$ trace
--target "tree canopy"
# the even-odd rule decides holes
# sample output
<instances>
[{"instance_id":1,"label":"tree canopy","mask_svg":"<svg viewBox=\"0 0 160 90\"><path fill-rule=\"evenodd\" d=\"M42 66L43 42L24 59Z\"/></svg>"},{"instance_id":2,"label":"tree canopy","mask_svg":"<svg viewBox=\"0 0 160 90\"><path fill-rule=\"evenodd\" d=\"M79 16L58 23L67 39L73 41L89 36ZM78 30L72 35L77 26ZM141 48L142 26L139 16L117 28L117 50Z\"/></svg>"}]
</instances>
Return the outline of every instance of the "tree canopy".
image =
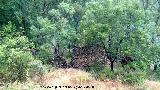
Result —
<instances>
[{"instance_id":1,"label":"tree canopy","mask_svg":"<svg viewBox=\"0 0 160 90\"><path fill-rule=\"evenodd\" d=\"M18 68L24 67L19 73L23 71L26 75L29 66L27 65L31 62L35 60L39 60L43 62L43 64L52 64L49 62L56 63L54 59L58 57L61 59L58 61L65 60L68 64L68 62L72 62L75 58L76 48L80 48L81 49L90 46L90 47L95 46L94 49L101 48L103 49L105 53L104 57L107 57L103 60L110 63L109 66L111 69L111 71L114 71L115 63L120 63L124 65L127 63L126 67L129 67L128 71L132 68L136 71L141 71L145 72L149 69L149 65L153 63L158 67L160 60L160 30L159 26L160 22L160 0L0 0L0 66L0 74L7 79L9 77L14 80L19 77L14 77L10 71L14 71L20 69ZM14 70L11 68L8 67L14 67ZM95 47L98 45L100 47Z\"/></svg>"}]
</instances>

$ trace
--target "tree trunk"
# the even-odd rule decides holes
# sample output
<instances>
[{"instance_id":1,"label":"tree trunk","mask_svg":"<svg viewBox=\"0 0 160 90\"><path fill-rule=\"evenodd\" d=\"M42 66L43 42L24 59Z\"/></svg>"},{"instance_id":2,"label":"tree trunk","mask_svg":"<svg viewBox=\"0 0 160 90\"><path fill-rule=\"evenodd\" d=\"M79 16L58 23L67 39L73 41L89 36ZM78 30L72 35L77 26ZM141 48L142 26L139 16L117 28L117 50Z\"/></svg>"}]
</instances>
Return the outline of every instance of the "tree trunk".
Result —
<instances>
[{"instance_id":1,"label":"tree trunk","mask_svg":"<svg viewBox=\"0 0 160 90\"><path fill-rule=\"evenodd\" d=\"M110 61L110 65L111 71L114 71L114 66L113 68L114 64L114 61Z\"/></svg>"}]
</instances>

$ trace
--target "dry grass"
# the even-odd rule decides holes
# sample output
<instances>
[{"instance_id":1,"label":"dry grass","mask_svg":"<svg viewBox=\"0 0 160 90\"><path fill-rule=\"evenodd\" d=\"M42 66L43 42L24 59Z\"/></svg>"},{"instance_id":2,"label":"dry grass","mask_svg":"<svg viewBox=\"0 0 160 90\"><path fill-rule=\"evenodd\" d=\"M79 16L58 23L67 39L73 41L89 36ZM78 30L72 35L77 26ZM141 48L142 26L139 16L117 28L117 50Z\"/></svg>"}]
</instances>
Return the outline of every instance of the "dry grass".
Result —
<instances>
[{"instance_id":1,"label":"dry grass","mask_svg":"<svg viewBox=\"0 0 160 90\"><path fill-rule=\"evenodd\" d=\"M16 82L12 84L8 85L8 87L0 87L0 90L160 90L160 84L159 82L151 81L146 80L144 84L144 85L136 87L137 86L130 86L124 85L117 81L109 80L102 81L96 80L92 76L91 74L81 70L75 69L69 68L71 69L58 69L45 75L41 80L40 82L38 77L37 80L39 81L36 81L36 79L31 81L31 80L25 83L16 83ZM65 87L55 89L55 86L70 86L74 87L75 86L82 86L84 87L82 88L70 88L66 89ZM40 85L45 86L54 86L50 89L47 89L43 87L40 87ZM94 86L94 88L84 88L87 86ZM38 82L38 86L36 82L34 81Z\"/></svg>"},{"instance_id":2,"label":"dry grass","mask_svg":"<svg viewBox=\"0 0 160 90\"><path fill-rule=\"evenodd\" d=\"M154 81L150 81L146 80L144 84L144 87L147 87L147 90L160 90L160 82Z\"/></svg>"},{"instance_id":3,"label":"dry grass","mask_svg":"<svg viewBox=\"0 0 160 90\"><path fill-rule=\"evenodd\" d=\"M46 90L42 88L41 89L40 85L38 85L31 81L27 81L29 82L21 83L15 82L11 84L9 84L5 86L0 87L0 90Z\"/></svg>"},{"instance_id":4,"label":"dry grass","mask_svg":"<svg viewBox=\"0 0 160 90\"><path fill-rule=\"evenodd\" d=\"M91 75L91 74L84 71L79 70L70 68L71 69L61 69L55 70L55 71L48 74L43 78L43 83L41 83L45 86L73 86L71 87L78 86L94 86L94 88L89 88L91 89L82 88L78 90L127 90L131 87L123 85L121 83L114 81L109 80L103 81L99 81L94 79ZM68 90L65 88L61 88L63 89L59 89L62 90ZM70 90L76 90L74 89L67 89Z\"/></svg>"}]
</instances>

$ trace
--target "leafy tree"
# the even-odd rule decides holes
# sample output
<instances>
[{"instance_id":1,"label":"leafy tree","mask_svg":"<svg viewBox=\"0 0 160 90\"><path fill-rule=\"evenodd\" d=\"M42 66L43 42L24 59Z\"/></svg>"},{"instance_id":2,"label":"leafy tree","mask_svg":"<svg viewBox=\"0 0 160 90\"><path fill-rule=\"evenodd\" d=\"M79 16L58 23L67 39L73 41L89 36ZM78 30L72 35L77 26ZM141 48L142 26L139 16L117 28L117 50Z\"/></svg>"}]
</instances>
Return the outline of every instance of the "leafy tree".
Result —
<instances>
[{"instance_id":1,"label":"leafy tree","mask_svg":"<svg viewBox=\"0 0 160 90\"><path fill-rule=\"evenodd\" d=\"M83 13L81 5L80 5L77 3L71 4L73 3L66 2L62 2L57 5L57 8L54 8L50 10L49 10L48 14L49 13L45 18L43 17L39 17L37 18L38 24L36 25L32 25L31 29L31 33L32 39L36 44L37 48L39 48L39 53L41 56L39 57L43 57L42 55L44 55L44 53L48 53L48 55L44 57L48 57L49 58L43 58L43 60L49 60L53 58L53 49L59 45L60 45L61 50L64 51L64 54L70 53L71 46L77 43L78 35L77 36L78 30L80 19L82 17L82 13ZM46 51L50 51L48 52L43 52L42 48L47 49ZM48 47L48 49L44 47L46 44ZM41 54L42 52L43 54Z\"/></svg>"},{"instance_id":2,"label":"leafy tree","mask_svg":"<svg viewBox=\"0 0 160 90\"><path fill-rule=\"evenodd\" d=\"M5 29L1 31L6 33L2 34L6 36L4 37L0 44L0 73L1 79L3 79L7 81L11 81L13 82L17 80L20 81L25 81L27 77L27 70L29 67L29 62L35 60L35 59L30 51L31 48L34 47L34 44L29 42L27 38L24 36L15 36L10 33L12 33L11 30L14 30L11 24L9 22L9 25L5 25L7 26L3 28Z\"/></svg>"},{"instance_id":3,"label":"leafy tree","mask_svg":"<svg viewBox=\"0 0 160 90\"><path fill-rule=\"evenodd\" d=\"M2 78L13 81L18 80L18 81L22 81L26 80L27 74L28 63L31 61L35 60L31 53L28 51L25 50L27 49L26 45L24 46L22 46L23 43L18 44L19 42L16 38L15 40L13 39L6 39L9 41L0 45L1 46L0 53L1 53L0 60L1 67L0 67ZM20 41L23 42L25 43L23 44L26 44L25 41ZM21 40L22 39L24 37L20 37Z\"/></svg>"},{"instance_id":4,"label":"leafy tree","mask_svg":"<svg viewBox=\"0 0 160 90\"><path fill-rule=\"evenodd\" d=\"M147 29L143 29L143 23L145 19L144 16L145 15L143 10L135 3L123 2L129 4L124 6L123 4L119 3L115 5L112 1L105 1L103 2L98 2L90 3L88 7L81 23L82 40L83 38L86 44L90 43L100 43L104 48L108 58L110 60L111 66L111 70L113 70L113 63L117 60L121 58L121 56L132 56L137 59L135 60L142 61L148 61L148 57L147 59L146 56L145 50L147 50L150 45L150 36L149 38Z\"/></svg>"}]
</instances>

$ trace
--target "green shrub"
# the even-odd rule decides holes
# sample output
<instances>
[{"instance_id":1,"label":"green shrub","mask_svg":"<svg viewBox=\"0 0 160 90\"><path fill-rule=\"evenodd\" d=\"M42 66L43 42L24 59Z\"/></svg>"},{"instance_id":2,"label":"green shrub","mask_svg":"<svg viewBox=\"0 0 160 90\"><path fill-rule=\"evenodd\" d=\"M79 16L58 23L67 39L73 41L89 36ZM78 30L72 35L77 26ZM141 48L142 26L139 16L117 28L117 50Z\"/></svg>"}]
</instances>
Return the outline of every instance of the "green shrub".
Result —
<instances>
[{"instance_id":1,"label":"green shrub","mask_svg":"<svg viewBox=\"0 0 160 90\"><path fill-rule=\"evenodd\" d=\"M29 50L33 44L30 43L27 38L23 36L18 36L20 37L10 37L4 38L3 42L0 45L0 72L1 76L0 77L4 79L5 81L9 81L13 82L17 80L18 81L25 81L27 77L27 71L29 67L29 62L33 61L35 60L33 56Z\"/></svg>"},{"instance_id":2,"label":"green shrub","mask_svg":"<svg viewBox=\"0 0 160 90\"><path fill-rule=\"evenodd\" d=\"M115 77L113 71L112 73L111 69L106 66L99 60L95 60L91 65L91 66L87 68L87 72L88 71L94 74L97 79L103 80L107 78L112 79Z\"/></svg>"},{"instance_id":3,"label":"green shrub","mask_svg":"<svg viewBox=\"0 0 160 90\"><path fill-rule=\"evenodd\" d=\"M142 84L144 80L146 77L146 72L144 71L139 70L139 68L134 70L134 66L132 65L128 66L130 65L126 65L125 68L119 67L114 69L114 71L113 73L109 67L102 64L103 63L97 60L94 60L96 61L92 63L90 67L87 68L87 72L88 71L94 74L96 78L101 80L110 79L116 79L121 81L122 83L132 85L138 85Z\"/></svg>"},{"instance_id":4,"label":"green shrub","mask_svg":"<svg viewBox=\"0 0 160 90\"><path fill-rule=\"evenodd\" d=\"M134 72L128 72L130 73L124 72L126 73L121 74L120 78L122 81L122 83L132 85L141 85L144 81L146 74L145 72L136 71Z\"/></svg>"},{"instance_id":5,"label":"green shrub","mask_svg":"<svg viewBox=\"0 0 160 90\"><path fill-rule=\"evenodd\" d=\"M160 80L160 76L159 78L160 74L160 67L156 68L158 69L151 71L152 70L148 70L147 75L148 73L148 77L150 80L159 81Z\"/></svg>"},{"instance_id":6,"label":"green shrub","mask_svg":"<svg viewBox=\"0 0 160 90\"><path fill-rule=\"evenodd\" d=\"M29 67L30 65L28 72L29 77L31 77L31 78L35 76L40 76L40 77L47 73L47 67L45 67L42 63L42 62L43 61L38 60L30 62Z\"/></svg>"},{"instance_id":7,"label":"green shrub","mask_svg":"<svg viewBox=\"0 0 160 90\"><path fill-rule=\"evenodd\" d=\"M20 51L18 52L13 50L11 53L10 57L8 59L9 63L8 70L7 68L8 72L9 75L8 76L10 80L14 82L14 81L18 80L19 81L25 81L27 78L27 71L29 67L29 62L34 60L33 56L30 54L32 53Z\"/></svg>"},{"instance_id":8,"label":"green shrub","mask_svg":"<svg viewBox=\"0 0 160 90\"><path fill-rule=\"evenodd\" d=\"M115 72L116 76L118 76L122 83L126 84L135 85L141 85L143 82L146 77L147 79L146 71L146 67L148 66L144 65L147 63L140 61L133 61L135 62L130 62L122 68L118 68Z\"/></svg>"},{"instance_id":9,"label":"green shrub","mask_svg":"<svg viewBox=\"0 0 160 90\"><path fill-rule=\"evenodd\" d=\"M53 48L51 44L46 43L46 44L40 46L39 48L39 52L38 53L39 57L43 62L43 63L47 64L49 62L47 61L53 58Z\"/></svg>"},{"instance_id":10,"label":"green shrub","mask_svg":"<svg viewBox=\"0 0 160 90\"><path fill-rule=\"evenodd\" d=\"M93 73L97 73L102 70L103 67L104 69L104 66L101 61L97 60L92 61L94 62L90 62L90 66L86 68L86 71Z\"/></svg>"},{"instance_id":11,"label":"green shrub","mask_svg":"<svg viewBox=\"0 0 160 90\"><path fill-rule=\"evenodd\" d=\"M110 68L106 67L105 67L101 69L96 75L98 79L103 80L107 78L108 79L115 79L114 71L113 73Z\"/></svg>"}]
</instances>

